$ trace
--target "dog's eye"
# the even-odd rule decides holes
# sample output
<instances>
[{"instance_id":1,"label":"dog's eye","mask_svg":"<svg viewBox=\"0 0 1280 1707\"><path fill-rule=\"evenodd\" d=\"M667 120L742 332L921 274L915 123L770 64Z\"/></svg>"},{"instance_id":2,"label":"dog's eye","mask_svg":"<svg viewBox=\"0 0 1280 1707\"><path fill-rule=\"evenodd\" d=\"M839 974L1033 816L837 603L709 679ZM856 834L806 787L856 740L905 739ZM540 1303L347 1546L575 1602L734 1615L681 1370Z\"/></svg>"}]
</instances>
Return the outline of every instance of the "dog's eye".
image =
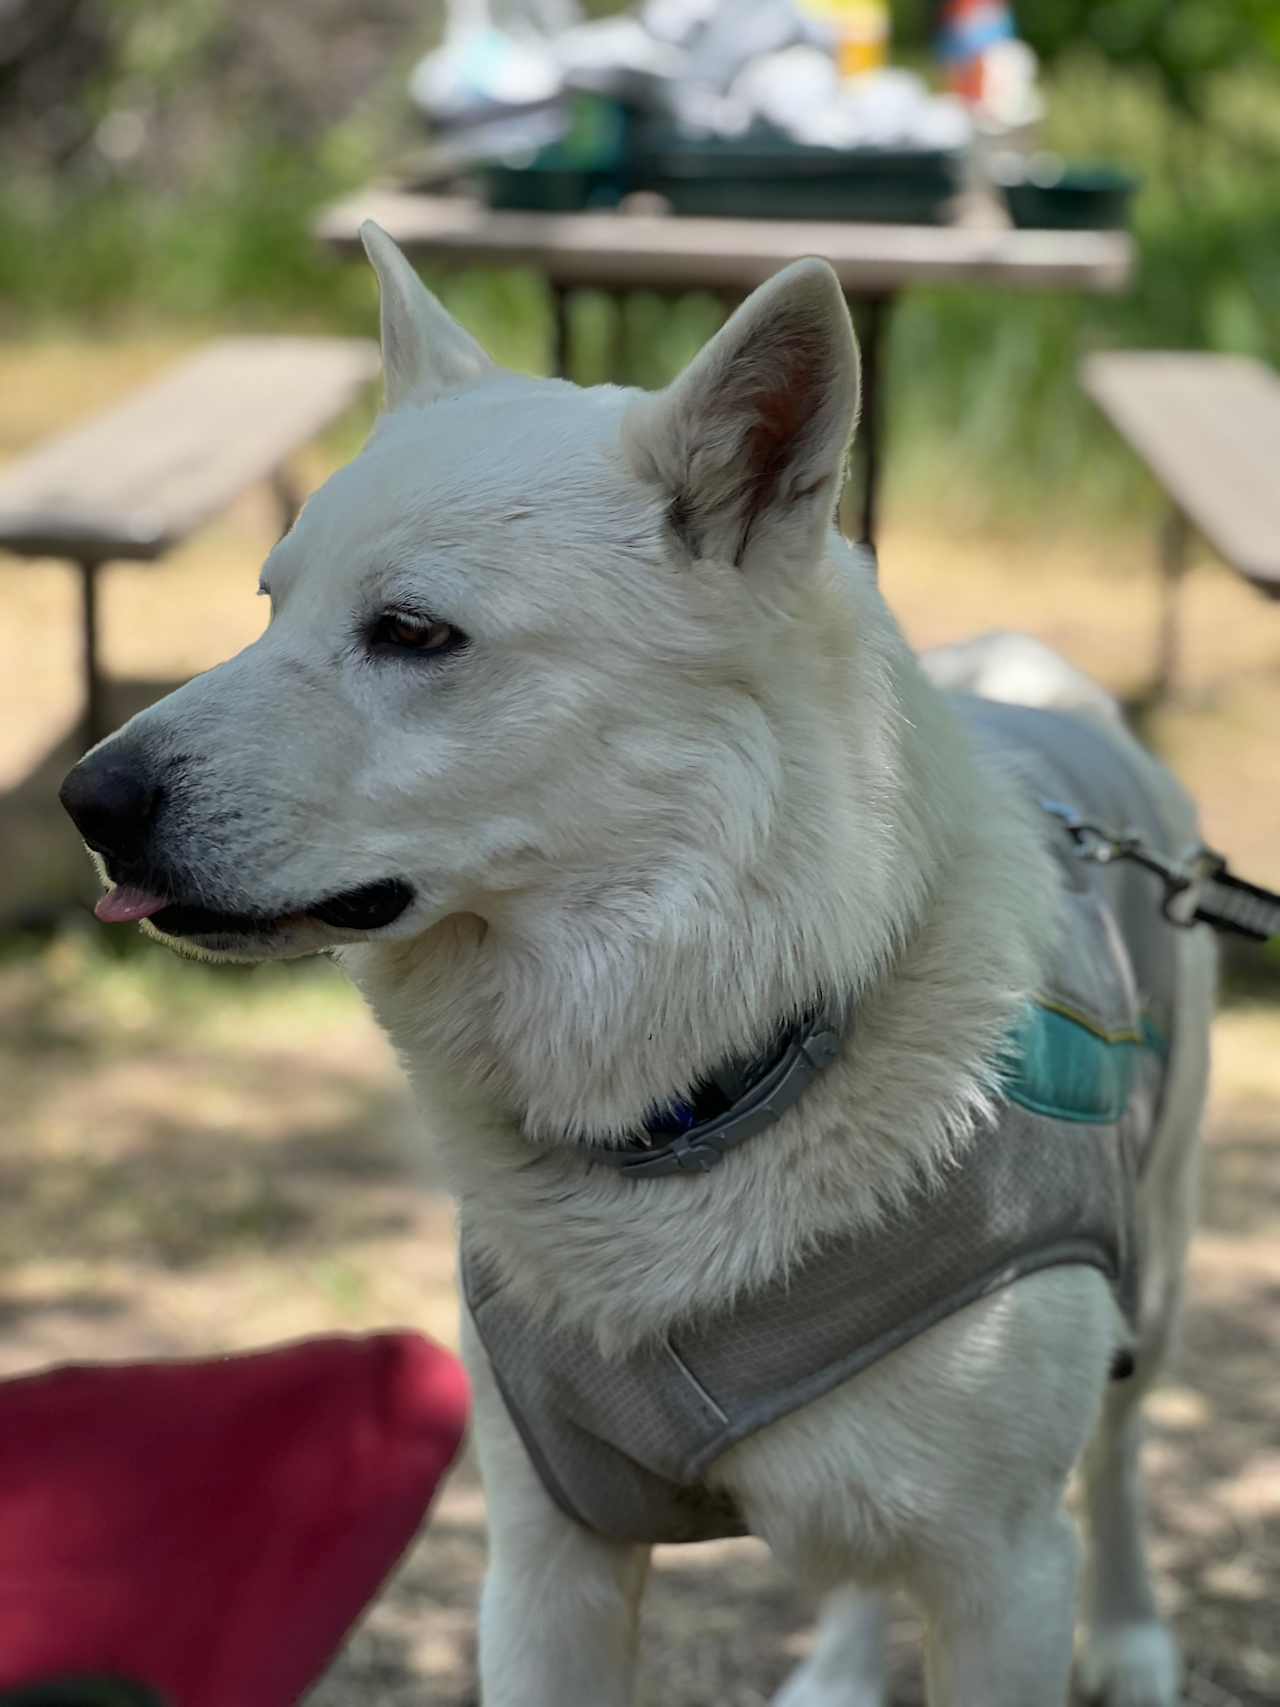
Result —
<instances>
[{"instance_id":1,"label":"dog's eye","mask_svg":"<svg viewBox=\"0 0 1280 1707\"><path fill-rule=\"evenodd\" d=\"M459 630L445 622L388 611L375 620L370 637L372 645L379 649L420 654L440 654L454 649L466 639Z\"/></svg>"}]
</instances>

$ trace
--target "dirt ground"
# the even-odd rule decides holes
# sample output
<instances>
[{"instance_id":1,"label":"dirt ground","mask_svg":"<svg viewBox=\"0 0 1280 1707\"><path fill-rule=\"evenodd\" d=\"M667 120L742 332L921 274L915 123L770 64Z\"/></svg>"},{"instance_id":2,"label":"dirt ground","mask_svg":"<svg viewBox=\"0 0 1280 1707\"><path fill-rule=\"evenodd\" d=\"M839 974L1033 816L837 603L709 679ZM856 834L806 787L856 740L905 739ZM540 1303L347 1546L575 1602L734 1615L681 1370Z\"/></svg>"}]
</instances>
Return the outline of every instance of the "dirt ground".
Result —
<instances>
[{"instance_id":1,"label":"dirt ground","mask_svg":"<svg viewBox=\"0 0 1280 1707\"><path fill-rule=\"evenodd\" d=\"M0 1373L71 1359L210 1353L312 1332L410 1325L456 1341L450 1217L389 1050L328 966L217 972L181 965L160 951L111 953L85 917L36 949L14 944L0 962ZM1154 1550L1164 1596L1189 1658L1186 1701L1201 1707L1262 1707L1280 1696L1280 1014L1265 980L1234 989L1220 1019L1202 1216L1182 1358L1153 1405L1149 1452ZM1123 693L1139 692L1150 656L1155 606L1143 535L997 536L934 523L891 504L882 545L883 580L912 637L923 644L998 625L1033 629ZM1201 796L1210 835L1265 881L1280 882L1280 614L1205 562L1187 586L1185 698L1147 717L1146 731ZM8 926L91 889L80 854L51 801L70 756L77 694L74 584L65 569L40 563L0 574L0 916ZM809 1611L752 1542L663 1551L646 1609L641 1688L645 1707L759 1707L807 1644ZM309 1707L461 1707L474 1700L473 1603L483 1561L481 1496L467 1461L448 1483L429 1528L373 1607ZM268 499L254 494L163 568L112 570L105 595L105 647L122 711L243 644L263 620L251 590L271 531ZM0 351L0 457L159 364L170 347L138 344ZM911 1620L898 1624L894 1703L920 1702ZM306 459L314 478L345 439Z\"/></svg>"}]
</instances>

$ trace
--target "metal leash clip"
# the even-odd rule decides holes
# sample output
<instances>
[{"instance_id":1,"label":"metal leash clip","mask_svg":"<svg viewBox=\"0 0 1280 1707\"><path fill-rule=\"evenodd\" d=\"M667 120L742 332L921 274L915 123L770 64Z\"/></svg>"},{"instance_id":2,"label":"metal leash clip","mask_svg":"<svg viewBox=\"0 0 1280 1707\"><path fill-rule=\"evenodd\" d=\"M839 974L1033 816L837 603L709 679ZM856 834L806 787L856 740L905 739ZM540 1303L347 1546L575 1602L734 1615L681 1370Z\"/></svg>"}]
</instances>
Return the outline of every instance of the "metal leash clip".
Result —
<instances>
[{"instance_id":1,"label":"metal leash clip","mask_svg":"<svg viewBox=\"0 0 1280 1707\"><path fill-rule=\"evenodd\" d=\"M1181 862L1155 852L1134 832L1119 834L1088 820L1067 804L1046 799L1041 801L1043 809L1058 820L1072 840L1079 858L1102 865L1123 861L1133 862L1157 876L1165 887L1161 908L1165 920L1182 929L1200 923L1262 943L1280 935L1280 895L1231 874L1225 857L1205 845L1192 849Z\"/></svg>"}]
</instances>

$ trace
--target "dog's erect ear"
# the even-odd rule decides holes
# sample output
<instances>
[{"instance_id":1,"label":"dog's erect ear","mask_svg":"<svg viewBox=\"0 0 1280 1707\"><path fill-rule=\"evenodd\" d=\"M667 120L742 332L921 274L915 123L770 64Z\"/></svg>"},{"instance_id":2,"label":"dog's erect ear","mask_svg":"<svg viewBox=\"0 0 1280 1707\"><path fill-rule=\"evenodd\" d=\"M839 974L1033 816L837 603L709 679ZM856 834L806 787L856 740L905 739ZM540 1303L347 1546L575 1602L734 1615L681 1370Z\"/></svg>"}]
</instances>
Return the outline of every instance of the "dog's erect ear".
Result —
<instances>
[{"instance_id":1,"label":"dog's erect ear","mask_svg":"<svg viewBox=\"0 0 1280 1707\"><path fill-rule=\"evenodd\" d=\"M381 341L386 407L392 410L405 403L425 403L440 395L466 388L491 370L493 364L477 342L453 319L423 284L395 242L371 219L360 225L361 240L378 277L381 296Z\"/></svg>"},{"instance_id":2,"label":"dog's erect ear","mask_svg":"<svg viewBox=\"0 0 1280 1707\"><path fill-rule=\"evenodd\" d=\"M834 514L859 398L859 355L837 276L824 261L806 260L793 264L756 290L667 390L634 406L625 428L627 448L639 473L669 491L671 524L695 557L727 559L747 570L774 572L806 568L816 561Z\"/></svg>"}]
</instances>

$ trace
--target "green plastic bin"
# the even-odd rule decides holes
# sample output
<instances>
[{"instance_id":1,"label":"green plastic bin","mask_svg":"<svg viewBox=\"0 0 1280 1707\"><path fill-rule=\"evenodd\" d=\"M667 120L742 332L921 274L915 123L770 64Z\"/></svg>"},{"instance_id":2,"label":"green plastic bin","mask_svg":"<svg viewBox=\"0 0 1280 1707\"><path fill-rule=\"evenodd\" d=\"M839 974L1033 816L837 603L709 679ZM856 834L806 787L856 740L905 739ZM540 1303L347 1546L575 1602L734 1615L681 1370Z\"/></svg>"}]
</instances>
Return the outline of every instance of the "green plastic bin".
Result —
<instances>
[{"instance_id":1,"label":"green plastic bin","mask_svg":"<svg viewBox=\"0 0 1280 1707\"><path fill-rule=\"evenodd\" d=\"M1041 180L1030 177L1004 184L1003 190L1011 218L1018 228L1063 229L1122 229L1128 225L1133 198L1140 184L1135 177L1110 167L1066 167L1054 177Z\"/></svg>"},{"instance_id":2,"label":"green plastic bin","mask_svg":"<svg viewBox=\"0 0 1280 1707\"><path fill-rule=\"evenodd\" d=\"M699 140L648 136L640 141L632 172L638 185L662 195L678 215L918 224L944 223L960 182L960 158L951 152L874 149L843 150L795 145L783 139Z\"/></svg>"}]
</instances>

